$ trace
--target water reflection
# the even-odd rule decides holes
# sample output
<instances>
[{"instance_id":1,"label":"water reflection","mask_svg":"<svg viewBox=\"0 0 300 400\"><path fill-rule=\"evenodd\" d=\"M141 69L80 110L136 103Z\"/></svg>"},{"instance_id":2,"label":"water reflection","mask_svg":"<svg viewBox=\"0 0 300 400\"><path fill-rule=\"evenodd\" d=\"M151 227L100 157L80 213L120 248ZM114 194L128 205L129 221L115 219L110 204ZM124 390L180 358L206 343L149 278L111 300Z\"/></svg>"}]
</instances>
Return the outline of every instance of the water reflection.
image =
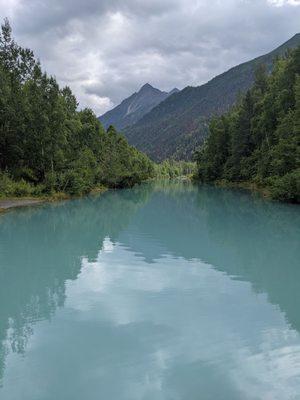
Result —
<instances>
[{"instance_id":1,"label":"water reflection","mask_svg":"<svg viewBox=\"0 0 300 400\"><path fill-rule=\"evenodd\" d=\"M96 397L126 399L197 399L243 399L296 399L300 389L299 375L300 371L299 266L300 215L297 207L269 203L245 193L181 184L165 184L161 183L126 191L110 192L99 198L93 198L9 213L0 219L0 333L3 382L2 392L6 399L17 399L21 392L24 399L92 399ZM22 362L19 356L20 352L26 354Z\"/></svg>"},{"instance_id":2,"label":"water reflection","mask_svg":"<svg viewBox=\"0 0 300 400\"><path fill-rule=\"evenodd\" d=\"M174 255L190 259L196 258L206 262L234 277L251 282L255 291L267 293L270 301L280 306L287 314L288 321L300 332L300 315L294 303L298 296L300 277L300 211L298 206L285 205L262 200L256 196L249 196L248 192L216 189L211 187L200 188L189 186L187 192L184 185L179 190L175 187L169 187L167 195L164 191L159 191L142 210L138 231L158 239L160 246ZM147 254L147 261L160 257L161 249L149 248L151 241L140 243L147 247L142 249L134 248L136 252Z\"/></svg>"},{"instance_id":3,"label":"water reflection","mask_svg":"<svg viewBox=\"0 0 300 400\"><path fill-rule=\"evenodd\" d=\"M95 196L85 199L14 211L0 218L0 344L0 384L4 369L5 355L10 348L19 353L24 353L28 339L32 332L34 322L45 319L50 319L58 306L63 306L65 299L65 281L76 279L80 271L82 257L88 257L92 259L96 257L105 237L109 235L114 241L121 230L125 228L136 209L146 202L150 189L146 187L141 191L123 191L106 193L100 197Z\"/></svg>"}]
</instances>

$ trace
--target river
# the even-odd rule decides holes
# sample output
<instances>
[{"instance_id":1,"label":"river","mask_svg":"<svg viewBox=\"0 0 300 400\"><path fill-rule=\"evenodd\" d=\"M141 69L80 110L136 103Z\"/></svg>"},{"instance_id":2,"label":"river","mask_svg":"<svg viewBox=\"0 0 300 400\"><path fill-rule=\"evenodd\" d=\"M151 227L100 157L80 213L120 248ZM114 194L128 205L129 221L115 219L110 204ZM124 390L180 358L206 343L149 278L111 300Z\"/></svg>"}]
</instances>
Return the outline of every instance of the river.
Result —
<instances>
[{"instance_id":1,"label":"river","mask_svg":"<svg viewBox=\"0 0 300 400\"><path fill-rule=\"evenodd\" d=\"M14 210L0 216L0 400L6 400L292 400L300 399L300 210L298 206L270 202L248 192L194 185L182 182L160 182L126 190L109 191L101 195L59 203Z\"/></svg>"}]
</instances>

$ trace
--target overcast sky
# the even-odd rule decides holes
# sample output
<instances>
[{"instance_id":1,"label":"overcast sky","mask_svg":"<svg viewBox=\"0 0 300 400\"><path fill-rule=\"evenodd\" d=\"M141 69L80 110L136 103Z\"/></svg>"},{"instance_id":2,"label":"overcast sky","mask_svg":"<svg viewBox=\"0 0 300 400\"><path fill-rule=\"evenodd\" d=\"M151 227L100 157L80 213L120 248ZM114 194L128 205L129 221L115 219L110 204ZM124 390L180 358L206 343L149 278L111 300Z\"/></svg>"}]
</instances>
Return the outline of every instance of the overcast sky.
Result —
<instances>
[{"instance_id":1,"label":"overcast sky","mask_svg":"<svg viewBox=\"0 0 300 400\"><path fill-rule=\"evenodd\" d=\"M300 0L0 0L0 16L9 18L13 27L15 37L21 45L32 48L46 70L57 78L62 85L69 85L77 96L81 107L89 106L99 115L111 108L147 82L163 90L170 90L174 87L181 89L188 85L199 85L235 65L271 50L288 39L300 30Z\"/></svg>"}]
</instances>

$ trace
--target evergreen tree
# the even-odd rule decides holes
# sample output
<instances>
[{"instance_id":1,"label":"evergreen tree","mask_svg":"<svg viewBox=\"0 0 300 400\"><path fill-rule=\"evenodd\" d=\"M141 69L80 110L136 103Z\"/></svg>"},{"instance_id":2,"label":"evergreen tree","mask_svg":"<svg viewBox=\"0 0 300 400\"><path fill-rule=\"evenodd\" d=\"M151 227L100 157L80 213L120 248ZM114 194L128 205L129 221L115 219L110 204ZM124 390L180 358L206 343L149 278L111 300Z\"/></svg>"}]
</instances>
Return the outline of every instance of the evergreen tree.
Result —
<instances>
[{"instance_id":1,"label":"evergreen tree","mask_svg":"<svg viewBox=\"0 0 300 400\"><path fill-rule=\"evenodd\" d=\"M211 121L209 136L201 150L197 152L198 175L199 179L212 182L224 179L236 182L253 182L268 189L273 197L285 201L300 202L300 61L300 48L290 52L282 59L278 59L271 75L267 76L263 67L257 70L255 83L252 89L248 91L240 103L226 115Z\"/></svg>"},{"instance_id":2,"label":"evergreen tree","mask_svg":"<svg viewBox=\"0 0 300 400\"><path fill-rule=\"evenodd\" d=\"M145 156L129 145L123 136L119 135L112 126L106 133L92 111L88 109L77 111L78 102L68 87L61 89L55 79L42 71L40 64L36 61L32 52L17 45L12 37L9 22L5 20L0 32L0 181L1 195L23 195L37 192L41 194L56 191L63 191L73 194L84 193L99 185L115 187L130 186L152 176L154 171L152 162Z\"/></svg>"},{"instance_id":3,"label":"evergreen tree","mask_svg":"<svg viewBox=\"0 0 300 400\"><path fill-rule=\"evenodd\" d=\"M300 139L300 75L297 75L296 79L295 88L295 105L294 124L294 132L298 140Z\"/></svg>"}]
</instances>

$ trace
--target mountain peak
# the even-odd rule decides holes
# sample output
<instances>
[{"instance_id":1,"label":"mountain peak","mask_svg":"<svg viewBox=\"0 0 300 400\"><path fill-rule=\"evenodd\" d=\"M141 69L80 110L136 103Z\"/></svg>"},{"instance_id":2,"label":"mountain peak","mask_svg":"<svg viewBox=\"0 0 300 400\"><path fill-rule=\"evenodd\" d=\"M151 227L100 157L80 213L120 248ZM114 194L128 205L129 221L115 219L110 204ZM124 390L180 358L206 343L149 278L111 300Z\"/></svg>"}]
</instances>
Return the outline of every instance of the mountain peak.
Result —
<instances>
[{"instance_id":1,"label":"mountain peak","mask_svg":"<svg viewBox=\"0 0 300 400\"><path fill-rule=\"evenodd\" d=\"M140 91L151 90L155 89L153 86L148 83L144 84L140 89Z\"/></svg>"},{"instance_id":2,"label":"mountain peak","mask_svg":"<svg viewBox=\"0 0 300 400\"><path fill-rule=\"evenodd\" d=\"M175 88L170 91L169 94L170 95L176 93L180 91L179 89L175 87Z\"/></svg>"},{"instance_id":3,"label":"mountain peak","mask_svg":"<svg viewBox=\"0 0 300 400\"><path fill-rule=\"evenodd\" d=\"M153 87L153 86L148 83L146 83L136 92L129 97L122 101L118 106L99 117L105 128L106 128L110 125L114 125L118 129L122 129L127 126L135 123L156 106L167 98L170 94Z\"/></svg>"},{"instance_id":4,"label":"mountain peak","mask_svg":"<svg viewBox=\"0 0 300 400\"><path fill-rule=\"evenodd\" d=\"M276 56L284 56L288 49L293 49L300 45L300 34L296 34L286 42L271 52L232 68L222 74L217 76L202 86L185 88L177 94L173 94L142 117L138 122L123 131L132 145L145 152L154 160L159 161L169 158L188 159L196 147L201 145L207 134L209 121L213 115L220 115L228 111L235 103L239 95L246 92L253 85L256 67L263 63L271 73Z\"/></svg>"}]
</instances>

